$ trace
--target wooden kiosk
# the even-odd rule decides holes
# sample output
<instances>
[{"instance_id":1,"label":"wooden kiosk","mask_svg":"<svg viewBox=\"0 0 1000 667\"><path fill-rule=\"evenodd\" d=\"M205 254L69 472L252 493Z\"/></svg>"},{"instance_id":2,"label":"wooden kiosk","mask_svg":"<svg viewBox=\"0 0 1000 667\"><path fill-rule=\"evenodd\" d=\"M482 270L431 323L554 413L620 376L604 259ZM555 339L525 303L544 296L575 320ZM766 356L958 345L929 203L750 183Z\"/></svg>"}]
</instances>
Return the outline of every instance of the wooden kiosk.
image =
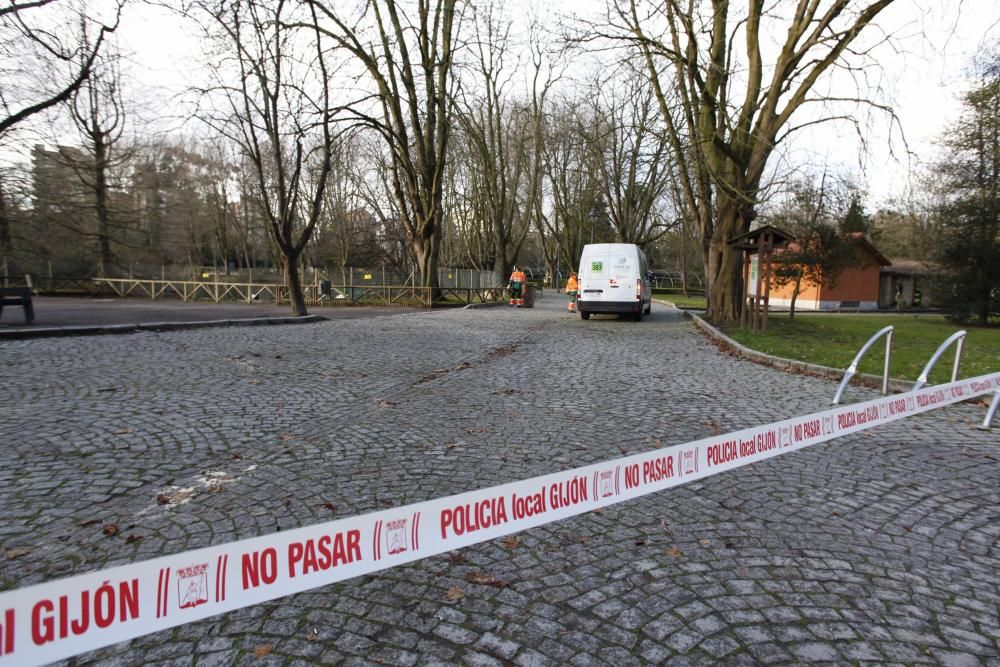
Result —
<instances>
[{"instance_id":1,"label":"wooden kiosk","mask_svg":"<svg viewBox=\"0 0 1000 667\"><path fill-rule=\"evenodd\" d=\"M772 264L774 250L785 246L792 236L768 224L731 239L728 243L743 252L742 275L742 289L743 295L740 325L745 328L749 326L754 331L767 331L769 293L771 278L773 273ZM752 260L757 255L757 272L751 272Z\"/></svg>"}]
</instances>

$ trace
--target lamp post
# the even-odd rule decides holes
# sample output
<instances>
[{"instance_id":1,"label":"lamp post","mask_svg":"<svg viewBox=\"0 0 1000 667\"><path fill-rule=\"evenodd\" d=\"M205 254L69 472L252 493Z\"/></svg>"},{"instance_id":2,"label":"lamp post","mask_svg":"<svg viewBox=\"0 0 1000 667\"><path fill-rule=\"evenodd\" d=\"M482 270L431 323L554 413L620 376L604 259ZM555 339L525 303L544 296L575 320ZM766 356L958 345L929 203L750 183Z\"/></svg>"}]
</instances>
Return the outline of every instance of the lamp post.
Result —
<instances>
[{"instance_id":1,"label":"lamp post","mask_svg":"<svg viewBox=\"0 0 1000 667\"><path fill-rule=\"evenodd\" d=\"M593 244L594 240L595 225L597 220L599 216L599 212L596 206L592 206L588 213L588 217L591 223L591 234L590 243Z\"/></svg>"}]
</instances>

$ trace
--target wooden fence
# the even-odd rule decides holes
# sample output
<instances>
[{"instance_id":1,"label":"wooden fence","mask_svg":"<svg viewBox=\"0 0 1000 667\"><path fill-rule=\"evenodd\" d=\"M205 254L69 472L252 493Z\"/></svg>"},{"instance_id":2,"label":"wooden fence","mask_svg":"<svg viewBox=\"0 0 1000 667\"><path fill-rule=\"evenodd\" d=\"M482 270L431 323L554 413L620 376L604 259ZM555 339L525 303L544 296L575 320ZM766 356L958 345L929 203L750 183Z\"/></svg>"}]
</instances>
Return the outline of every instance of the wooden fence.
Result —
<instances>
[{"instance_id":1,"label":"wooden fence","mask_svg":"<svg viewBox=\"0 0 1000 667\"><path fill-rule=\"evenodd\" d=\"M477 288L443 287L436 288L392 285L333 285L324 283L303 285L303 290L306 302L312 305L346 306L350 305L426 307L503 301L505 295L502 287ZM272 283L244 283L212 281L168 280L125 278L93 278L94 284L109 288L120 297L144 297L153 300L160 298L179 298L185 302L192 300L208 300L218 303L226 301L247 303L264 302L283 304L291 302L287 285Z\"/></svg>"}]
</instances>

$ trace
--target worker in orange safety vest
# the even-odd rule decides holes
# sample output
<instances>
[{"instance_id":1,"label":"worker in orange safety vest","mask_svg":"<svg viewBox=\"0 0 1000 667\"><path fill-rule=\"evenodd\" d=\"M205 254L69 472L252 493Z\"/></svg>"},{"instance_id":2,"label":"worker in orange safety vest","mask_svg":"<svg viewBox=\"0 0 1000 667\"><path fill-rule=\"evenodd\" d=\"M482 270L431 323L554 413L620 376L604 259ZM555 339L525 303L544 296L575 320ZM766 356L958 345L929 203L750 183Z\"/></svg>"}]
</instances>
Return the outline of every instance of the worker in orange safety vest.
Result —
<instances>
[{"instance_id":1,"label":"worker in orange safety vest","mask_svg":"<svg viewBox=\"0 0 1000 667\"><path fill-rule=\"evenodd\" d=\"M576 311L576 302L579 290L579 285L577 275L575 272L571 272L564 291L569 295L570 299L568 310L571 314Z\"/></svg>"},{"instance_id":2,"label":"worker in orange safety vest","mask_svg":"<svg viewBox=\"0 0 1000 667\"><path fill-rule=\"evenodd\" d=\"M510 306L523 306L524 301L522 297L522 293L523 287L526 282L526 275L514 265L509 281L508 286L510 293Z\"/></svg>"}]
</instances>

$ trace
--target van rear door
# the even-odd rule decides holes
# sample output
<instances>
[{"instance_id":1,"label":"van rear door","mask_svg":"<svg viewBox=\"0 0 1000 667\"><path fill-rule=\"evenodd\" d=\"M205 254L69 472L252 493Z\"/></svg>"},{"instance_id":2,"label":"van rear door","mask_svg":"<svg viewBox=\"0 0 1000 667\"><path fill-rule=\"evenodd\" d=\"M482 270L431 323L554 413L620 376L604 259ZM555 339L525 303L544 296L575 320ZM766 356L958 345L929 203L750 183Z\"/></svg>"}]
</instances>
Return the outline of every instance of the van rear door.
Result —
<instances>
[{"instance_id":1,"label":"van rear door","mask_svg":"<svg viewBox=\"0 0 1000 667\"><path fill-rule=\"evenodd\" d=\"M588 248L582 259L581 266L581 281L582 299L587 300L618 302L635 301L635 291L636 279L639 274L635 249L628 246L605 245Z\"/></svg>"},{"instance_id":2,"label":"van rear door","mask_svg":"<svg viewBox=\"0 0 1000 667\"><path fill-rule=\"evenodd\" d=\"M611 273L608 254L597 252L593 249L584 254L580 272L581 288L588 299L601 300L605 299L605 293L609 288Z\"/></svg>"}]
</instances>

